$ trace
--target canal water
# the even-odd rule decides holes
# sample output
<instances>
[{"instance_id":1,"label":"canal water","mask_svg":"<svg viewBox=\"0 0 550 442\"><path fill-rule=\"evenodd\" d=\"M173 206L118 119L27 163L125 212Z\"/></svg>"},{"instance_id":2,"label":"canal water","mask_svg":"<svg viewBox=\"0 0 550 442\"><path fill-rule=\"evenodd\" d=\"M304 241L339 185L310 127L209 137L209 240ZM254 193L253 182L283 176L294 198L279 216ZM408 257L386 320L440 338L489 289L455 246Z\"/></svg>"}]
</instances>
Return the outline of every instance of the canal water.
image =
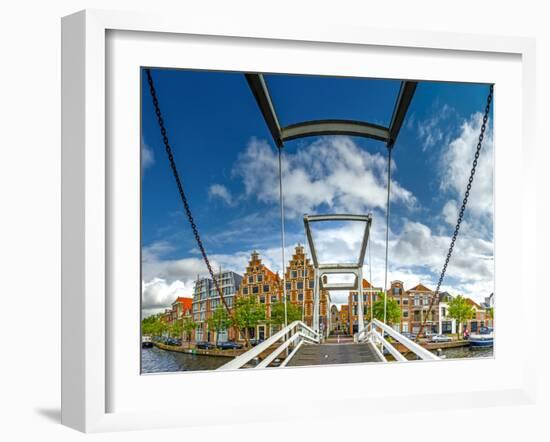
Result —
<instances>
[{"instance_id":1,"label":"canal water","mask_svg":"<svg viewBox=\"0 0 550 442\"><path fill-rule=\"evenodd\" d=\"M181 371L214 370L231 360L230 358L214 356L195 355L177 352L167 351L155 347L148 349L141 349L141 361L142 373L176 372Z\"/></svg>"},{"instance_id":2,"label":"canal water","mask_svg":"<svg viewBox=\"0 0 550 442\"><path fill-rule=\"evenodd\" d=\"M154 348L141 350L141 359L142 373L154 373L203 370L214 370L226 363L230 361L230 358L213 356L196 355L167 351L154 347ZM469 347L459 347L457 348L450 348L441 350L446 359L478 358L486 357L493 357L493 348L482 348L472 349ZM405 356L412 360L417 358L414 354L409 354Z\"/></svg>"},{"instance_id":3,"label":"canal water","mask_svg":"<svg viewBox=\"0 0 550 442\"><path fill-rule=\"evenodd\" d=\"M473 358L490 358L494 355L492 347L486 348L472 348L468 346L463 347L458 347L452 348L442 349L442 355L448 360L456 359ZM419 358L412 353L408 353L405 357L410 360L415 360ZM437 354L437 350L431 350L433 354Z\"/></svg>"},{"instance_id":4,"label":"canal water","mask_svg":"<svg viewBox=\"0 0 550 442\"><path fill-rule=\"evenodd\" d=\"M474 358L493 357L493 347L484 348L458 347L454 348L442 349L442 354L446 356L446 359L467 358Z\"/></svg>"}]
</instances>

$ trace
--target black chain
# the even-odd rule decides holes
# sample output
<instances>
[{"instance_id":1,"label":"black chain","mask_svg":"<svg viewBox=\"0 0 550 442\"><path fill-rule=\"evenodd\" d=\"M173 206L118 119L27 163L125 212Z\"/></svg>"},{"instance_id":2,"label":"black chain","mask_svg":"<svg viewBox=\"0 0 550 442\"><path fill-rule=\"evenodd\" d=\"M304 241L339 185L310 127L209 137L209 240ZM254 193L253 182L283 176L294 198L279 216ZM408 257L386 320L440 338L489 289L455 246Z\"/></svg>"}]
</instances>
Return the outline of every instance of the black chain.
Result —
<instances>
[{"instance_id":1,"label":"black chain","mask_svg":"<svg viewBox=\"0 0 550 442\"><path fill-rule=\"evenodd\" d=\"M183 187L175 162L171 146L170 145L162 114L160 108L153 80L150 69L145 69L156 116L171 169L176 182L180 197L183 203L185 211L195 238L203 259L217 291L226 310L231 316L231 312L225 300L222 292L216 279L195 222L186 196Z\"/></svg>"},{"instance_id":2,"label":"black chain","mask_svg":"<svg viewBox=\"0 0 550 442\"><path fill-rule=\"evenodd\" d=\"M435 302L435 300L438 296L451 257L464 215L466 207L472 186L477 166L489 116L490 108L493 98L494 85L490 85L490 89L487 98L487 102L476 149L468 182L460 210L455 228L447 254L437 285L435 292L426 315L424 319L419 332L417 335L417 339L422 334L425 324Z\"/></svg>"}]
</instances>

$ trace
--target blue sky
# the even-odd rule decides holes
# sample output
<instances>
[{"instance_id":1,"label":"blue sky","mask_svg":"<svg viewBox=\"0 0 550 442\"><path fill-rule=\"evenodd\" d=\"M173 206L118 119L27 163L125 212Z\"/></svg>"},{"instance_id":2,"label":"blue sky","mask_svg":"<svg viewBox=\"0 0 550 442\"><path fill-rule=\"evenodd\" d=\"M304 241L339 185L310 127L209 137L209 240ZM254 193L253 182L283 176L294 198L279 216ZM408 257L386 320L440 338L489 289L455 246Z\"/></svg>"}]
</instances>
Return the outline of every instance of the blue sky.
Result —
<instances>
[{"instance_id":1,"label":"blue sky","mask_svg":"<svg viewBox=\"0 0 550 442\"><path fill-rule=\"evenodd\" d=\"M276 149L243 74L180 70L153 70L154 81L174 154L189 201L208 252L217 267L243 272L250 252L257 248L273 271L281 270ZM433 287L443 262L470 167L488 90L488 85L452 83L420 82L393 152L389 280L400 279L408 287L420 282ZM373 213L372 244L372 268L365 267L365 274L372 270L374 285L384 285L385 191L386 147L382 142L355 137L326 136L306 138L285 143L284 156L287 245L289 251L298 242L305 243L302 215L306 213ZM144 308L152 312L170 302L176 294L190 295L194 278L205 273L168 165L144 74L142 98L142 231ZM331 118L364 120L388 126L399 87L399 81L389 80L281 75L265 75L282 126L305 120ZM464 226L443 288L480 300L492 292L493 270L493 137L490 123ZM355 247L360 239L354 229L335 225L320 240L325 252L336 259L344 249ZM344 302L342 294L333 294L335 303Z\"/></svg>"}]
</instances>

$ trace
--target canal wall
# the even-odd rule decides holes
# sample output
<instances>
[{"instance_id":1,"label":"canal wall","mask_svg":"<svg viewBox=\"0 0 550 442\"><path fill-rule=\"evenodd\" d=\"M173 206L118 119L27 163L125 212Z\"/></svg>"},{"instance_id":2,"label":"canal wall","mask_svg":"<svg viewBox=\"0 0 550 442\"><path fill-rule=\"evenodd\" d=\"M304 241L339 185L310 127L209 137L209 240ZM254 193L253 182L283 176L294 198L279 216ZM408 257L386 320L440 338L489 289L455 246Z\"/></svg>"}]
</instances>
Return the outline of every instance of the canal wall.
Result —
<instances>
[{"instance_id":1,"label":"canal wall","mask_svg":"<svg viewBox=\"0 0 550 442\"><path fill-rule=\"evenodd\" d=\"M459 340L460 341L442 342L420 342L419 345L426 349L431 350L443 349L452 348L465 347L469 346L469 341ZM410 352L410 350L406 348L403 344L396 342L391 344L401 353L405 354Z\"/></svg>"},{"instance_id":2,"label":"canal wall","mask_svg":"<svg viewBox=\"0 0 550 442\"><path fill-rule=\"evenodd\" d=\"M163 350L189 354L222 357L233 358L241 354L243 350L236 350L230 349L226 350L214 349L207 350L207 349L188 348L177 346L167 345L159 342L154 344L158 347Z\"/></svg>"},{"instance_id":3,"label":"canal wall","mask_svg":"<svg viewBox=\"0 0 550 442\"><path fill-rule=\"evenodd\" d=\"M168 345L158 342L154 345L163 350L194 355L211 356L233 358L239 356L250 349L229 349L225 350L217 349L204 349L190 348ZM265 350L258 356L259 361L263 359L274 351L278 346L277 342ZM284 360L284 355L280 357Z\"/></svg>"}]
</instances>

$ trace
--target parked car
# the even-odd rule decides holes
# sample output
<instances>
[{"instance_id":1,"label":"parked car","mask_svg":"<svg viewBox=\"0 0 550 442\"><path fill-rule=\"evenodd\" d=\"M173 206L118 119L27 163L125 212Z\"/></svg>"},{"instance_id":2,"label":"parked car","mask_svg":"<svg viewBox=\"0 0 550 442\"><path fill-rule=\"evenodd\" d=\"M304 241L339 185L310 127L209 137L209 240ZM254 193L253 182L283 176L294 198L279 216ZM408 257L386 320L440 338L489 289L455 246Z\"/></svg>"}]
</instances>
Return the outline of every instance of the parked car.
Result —
<instances>
[{"instance_id":1,"label":"parked car","mask_svg":"<svg viewBox=\"0 0 550 442\"><path fill-rule=\"evenodd\" d=\"M204 341L200 341L202 342L197 342L195 346L199 349L213 349L215 348L214 344Z\"/></svg>"},{"instance_id":2,"label":"parked car","mask_svg":"<svg viewBox=\"0 0 550 442\"><path fill-rule=\"evenodd\" d=\"M265 340L261 339L254 339L250 340L250 346L255 346L263 342Z\"/></svg>"},{"instance_id":3,"label":"parked car","mask_svg":"<svg viewBox=\"0 0 550 442\"><path fill-rule=\"evenodd\" d=\"M164 341L164 344L174 346L181 346L181 341L182 340L171 337L167 337Z\"/></svg>"},{"instance_id":4,"label":"parked car","mask_svg":"<svg viewBox=\"0 0 550 442\"><path fill-rule=\"evenodd\" d=\"M432 342L448 342L452 341L452 339L451 337L439 334L435 335L433 335L430 340Z\"/></svg>"},{"instance_id":5,"label":"parked car","mask_svg":"<svg viewBox=\"0 0 550 442\"><path fill-rule=\"evenodd\" d=\"M227 341L225 342L221 342L217 344L217 348L224 350L229 349L239 349L243 348L243 345L242 344L231 341Z\"/></svg>"},{"instance_id":6,"label":"parked car","mask_svg":"<svg viewBox=\"0 0 550 442\"><path fill-rule=\"evenodd\" d=\"M411 340L415 340L417 336L416 334L411 333L407 332L403 332L402 335L407 338Z\"/></svg>"}]
</instances>

